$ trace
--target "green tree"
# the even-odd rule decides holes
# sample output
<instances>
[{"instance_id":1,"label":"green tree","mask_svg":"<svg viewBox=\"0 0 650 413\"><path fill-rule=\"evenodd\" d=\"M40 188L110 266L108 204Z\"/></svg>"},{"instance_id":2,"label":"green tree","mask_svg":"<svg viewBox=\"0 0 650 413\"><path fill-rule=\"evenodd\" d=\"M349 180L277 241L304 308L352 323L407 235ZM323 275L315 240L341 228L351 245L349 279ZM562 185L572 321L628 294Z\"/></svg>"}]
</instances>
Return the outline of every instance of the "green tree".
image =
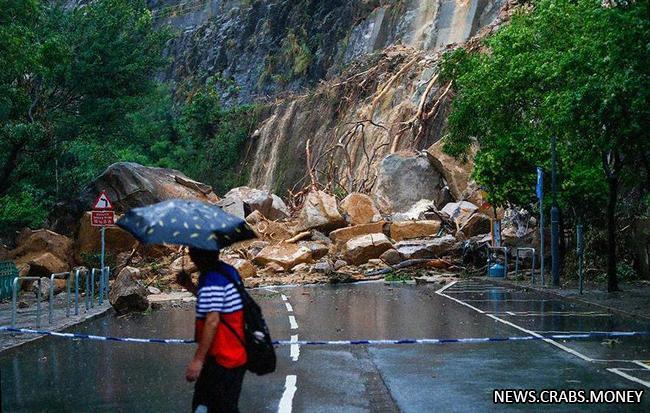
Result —
<instances>
[{"instance_id":1,"label":"green tree","mask_svg":"<svg viewBox=\"0 0 650 413\"><path fill-rule=\"evenodd\" d=\"M446 55L443 65L443 77L452 80L457 94L449 120L449 132L444 148L453 155L462 156L474 139L479 145L473 177L487 189L491 201L498 205L512 204L526 205L532 202L536 166L549 166L550 136L557 136L562 179L560 201L565 210L573 211L575 219L599 221L605 209L608 232L608 290L617 290L616 265L616 204L621 190L638 186L647 180L650 164L648 63L649 59L650 24L647 15L648 1L625 2L607 7L594 0L540 0L533 2L534 10L517 12L511 22L485 41L488 52L472 53L459 49Z\"/></svg>"}]
</instances>

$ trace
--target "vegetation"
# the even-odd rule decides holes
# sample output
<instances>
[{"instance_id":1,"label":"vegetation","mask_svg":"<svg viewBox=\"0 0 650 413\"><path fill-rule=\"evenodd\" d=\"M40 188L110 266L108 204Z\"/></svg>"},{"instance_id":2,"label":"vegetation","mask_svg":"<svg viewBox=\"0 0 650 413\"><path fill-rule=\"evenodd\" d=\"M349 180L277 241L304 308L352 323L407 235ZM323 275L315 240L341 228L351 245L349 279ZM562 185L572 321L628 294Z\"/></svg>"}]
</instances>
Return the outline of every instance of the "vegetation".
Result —
<instances>
[{"instance_id":1,"label":"vegetation","mask_svg":"<svg viewBox=\"0 0 650 413\"><path fill-rule=\"evenodd\" d=\"M533 10L516 14L510 23L484 42L488 52L469 52L461 48L445 55L442 76L452 81L457 94L449 121L449 135L444 149L456 156L463 156L474 139L480 147L475 162L474 178L489 192L490 201L496 205L531 205L534 201L535 171L537 165L550 170L550 136L557 136L561 186L558 201L564 212L565 222L584 222L590 228L607 227L607 266L608 288L617 289L617 220L622 215L621 200L626 199L626 209L647 214L647 195L650 190L649 87L649 62L650 21L647 17L648 0L603 3L593 0L539 0L533 2Z\"/></svg>"},{"instance_id":2,"label":"vegetation","mask_svg":"<svg viewBox=\"0 0 650 413\"><path fill-rule=\"evenodd\" d=\"M154 30L152 17L143 0L97 0L75 10L65 10L55 2L40 0L0 0L0 109L0 232L6 234L26 225L41 225L49 209L57 202L75 198L82 186L113 162L130 161L179 169L222 190L243 180L235 167L255 119L253 106L223 108L212 81L190 87L187 96L173 96L170 86L155 81L155 75L166 63L161 53L171 34L167 29Z\"/></svg>"}]
</instances>

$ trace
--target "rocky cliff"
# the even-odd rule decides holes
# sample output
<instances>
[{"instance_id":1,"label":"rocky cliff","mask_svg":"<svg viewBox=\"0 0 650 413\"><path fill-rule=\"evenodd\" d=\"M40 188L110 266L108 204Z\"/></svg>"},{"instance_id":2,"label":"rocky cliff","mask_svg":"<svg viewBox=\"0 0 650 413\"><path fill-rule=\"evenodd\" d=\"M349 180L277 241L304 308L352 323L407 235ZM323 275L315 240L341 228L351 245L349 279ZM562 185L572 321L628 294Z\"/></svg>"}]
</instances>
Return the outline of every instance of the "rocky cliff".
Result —
<instances>
[{"instance_id":1,"label":"rocky cliff","mask_svg":"<svg viewBox=\"0 0 650 413\"><path fill-rule=\"evenodd\" d=\"M170 25L179 32L166 50L172 61L170 68L159 76L175 83L181 93L194 82L214 77L225 102L232 104L255 101L265 101L268 115L251 139L244 164L250 173L250 185L286 195L288 190L295 192L313 180L324 182L333 190L371 192L376 180L378 163L388 154L400 151L423 151L442 138L453 92L448 85L438 81L437 70L442 51L498 24L507 5L504 0L324 0L319 1L305 0L148 0L158 25Z\"/></svg>"}]
</instances>

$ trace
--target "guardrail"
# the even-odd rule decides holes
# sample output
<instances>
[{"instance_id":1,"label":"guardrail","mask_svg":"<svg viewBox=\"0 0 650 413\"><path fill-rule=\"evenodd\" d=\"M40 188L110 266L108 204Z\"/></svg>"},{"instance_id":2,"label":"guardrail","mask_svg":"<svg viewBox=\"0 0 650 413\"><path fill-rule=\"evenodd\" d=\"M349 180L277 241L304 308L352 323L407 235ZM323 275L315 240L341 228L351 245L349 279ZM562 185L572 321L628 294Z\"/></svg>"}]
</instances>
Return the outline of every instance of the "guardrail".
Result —
<instances>
[{"instance_id":1,"label":"guardrail","mask_svg":"<svg viewBox=\"0 0 650 413\"><path fill-rule=\"evenodd\" d=\"M98 305L103 305L104 298L108 299L110 270L109 266L103 269L92 268L90 272L78 269L73 272L54 273L49 276L50 283L49 287L48 320L49 325L53 323L54 309L54 289L55 285L54 280L58 278L64 278L66 281L66 291L65 316L70 318L71 308L70 298L71 292L71 284L73 277L75 286L74 291L74 314L79 316L79 279L82 275L85 276L85 294L86 312L95 307L95 274L99 272L98 280L99 282L98 291L99 295L98 300ZM37 295L37 326L40 327L41 323L41 312L42 280L49 277L25 276L14 278L12 283L11 326L15 328L17 315L17 311L18 285L24 281L34 280L38 282Z\"/></svg>"}]
</instances>

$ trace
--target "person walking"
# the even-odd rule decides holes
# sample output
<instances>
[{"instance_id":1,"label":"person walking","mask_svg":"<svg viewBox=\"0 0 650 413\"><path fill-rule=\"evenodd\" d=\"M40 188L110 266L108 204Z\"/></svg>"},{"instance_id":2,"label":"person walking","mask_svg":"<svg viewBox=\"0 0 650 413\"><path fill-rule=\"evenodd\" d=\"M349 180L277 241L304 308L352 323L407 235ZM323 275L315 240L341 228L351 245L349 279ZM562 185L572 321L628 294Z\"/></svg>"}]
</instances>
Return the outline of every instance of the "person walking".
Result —
<instances>
[{"instance_id":1,"label":"person walking","mask_svg":"<svg viewBox=\"0 0 650 413\"><path fill-rule=\"evenodd\" d=\"M197 297L195 328L195 339L198 344L194 355L187 368L185 375L188 382L196 382L192 404L192 413L239 413L238 403L247 362L246 350L243 344L244 328L243 301L232 281L241 282L237 269L219 260L219 252L190 248L189 255L200 272L198 284L194 284L189 274L183 272L177 276L177 282Z\"/></svg>"}]
</instances>

